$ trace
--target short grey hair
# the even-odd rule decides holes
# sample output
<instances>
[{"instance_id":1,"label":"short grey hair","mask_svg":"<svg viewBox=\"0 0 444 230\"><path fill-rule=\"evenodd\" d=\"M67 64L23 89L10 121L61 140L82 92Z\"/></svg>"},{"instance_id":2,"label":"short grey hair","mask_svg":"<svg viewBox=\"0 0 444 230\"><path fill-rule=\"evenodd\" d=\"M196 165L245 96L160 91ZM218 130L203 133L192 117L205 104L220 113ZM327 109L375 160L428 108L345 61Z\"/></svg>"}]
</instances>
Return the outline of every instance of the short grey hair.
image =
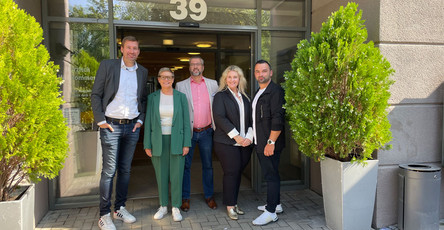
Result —
<instances>
[{"instance_id":1,"label":"short grey hair","mask_svg":"<svg viewBox=\"0 0 444 230\"><path fill-rule=\"evenodd\" d=\"M201 64L204 65L204 61L200 56L196 55L192 56L189 58L189 64L191 64L191 60L194 59L200 59L201 60Z\"/></svg>"},{"instance_id":2,"label":"short grey hair","mask_svg":"<svg viewBox=\"0 0 444 230\"><path fill-rule=\"evenodd\" d=\"M160 77L161 73L164 72L168 72L172 73L172 74L174 78L174 73L170 68L166 67L162 67L159 71L158 73L158 77Z\"/></svg>"}]
</instances>

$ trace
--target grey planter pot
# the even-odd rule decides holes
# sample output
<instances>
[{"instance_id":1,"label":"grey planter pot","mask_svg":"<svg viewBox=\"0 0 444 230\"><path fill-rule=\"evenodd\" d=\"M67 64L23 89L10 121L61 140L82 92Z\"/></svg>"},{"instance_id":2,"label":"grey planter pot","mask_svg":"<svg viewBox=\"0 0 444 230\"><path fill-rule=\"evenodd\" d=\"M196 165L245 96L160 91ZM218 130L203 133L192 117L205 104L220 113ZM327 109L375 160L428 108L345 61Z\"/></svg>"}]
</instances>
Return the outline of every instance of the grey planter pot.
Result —
<instances>
[{"instance_id":1,"label":"grey planter pot","mask_svg":"<svg viewBox=\"0 0 444 230\"><path fill-rule=\"evenodd\" d=\"M34 214L35 192L35 185L31 184L24 193L19 200L9 201L0 202L0 229L17 230L29 230L34 229L35 225L34 220Z\"/></svg>"},{"instance_id":2,"label":"grey planter pot","mask_svg":"<svg viewBox=\"0 0 444 230\"><path fill-rule=\"evenodd\" d=\"M378 160L368 160L365 167L356 163L342 162L329 158L321 161L321 173L322 189L326 222L327 226L333 230L366 230L371 229L371 225L373 214L375 200L378 165Z\"/></svg>"}]
</instances>

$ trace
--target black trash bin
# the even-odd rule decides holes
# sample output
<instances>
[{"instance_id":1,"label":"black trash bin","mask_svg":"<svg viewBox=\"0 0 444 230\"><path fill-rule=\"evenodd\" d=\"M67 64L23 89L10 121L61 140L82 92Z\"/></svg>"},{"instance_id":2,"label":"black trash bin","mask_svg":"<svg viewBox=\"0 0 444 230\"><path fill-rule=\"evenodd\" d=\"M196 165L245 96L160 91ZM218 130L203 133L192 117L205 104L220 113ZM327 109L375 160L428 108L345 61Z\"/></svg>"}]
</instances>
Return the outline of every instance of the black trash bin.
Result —
<instances>
[{"instance_id":1,"label":"black trash bin","mask_svg":"<svg viewBox=\"0 0 444 230\"><path fill-rule=\"evenodd\" d=\"M435 230L439 229L439 207L441 176L441 168L432 165L422 164L403 164L399 166L399 180L398 203L398 227L402 230Z\"/></svg>"}]
</instances>

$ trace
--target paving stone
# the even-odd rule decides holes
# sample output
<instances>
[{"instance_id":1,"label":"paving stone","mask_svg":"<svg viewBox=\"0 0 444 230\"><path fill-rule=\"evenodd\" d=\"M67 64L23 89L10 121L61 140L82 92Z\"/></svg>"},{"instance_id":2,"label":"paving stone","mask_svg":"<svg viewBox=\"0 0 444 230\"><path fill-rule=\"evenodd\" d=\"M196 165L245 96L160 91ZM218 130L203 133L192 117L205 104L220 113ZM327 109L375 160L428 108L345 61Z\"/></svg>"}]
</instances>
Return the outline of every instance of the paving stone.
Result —
<instances>
[{"instance_id":1,"label":"paving stone","mask_svg":"<svg viewBox=\"0 0 444 230\"><path fill-rule=\"evenodd\" d=\"M239 206L247 213L244 215L240 215L237 221L232 220L227 216L225 206L222 205L215 210L209 209L201 195L192 195L191 200L191 209L187 212L182 212L184 220L180 222L173 222L171 214L171 207L168 207L169 214L161 220L154 220L153 217L158 208L158 198L133 199L127 200L126 207L137 219L136 223L130 224L126 224L119 220L114 220L117 229L160 230L170 229L193 230L226 230L272 230L276 229L309 230L329 230L325 222L322 197L312 191L308 190L285 191L281 192L281 201L285 212L279 215L279 221L263 226L253 226L252 221L262 213L256 207L266 203L266 194L258 194L251 190L244 190L239 192ZM98 230L97 222L99 218L99 207L90 207L88 208L79 208L56 210L49 211L37 225L36 230L72 230L76 229L89 230ZM216 203L222 204L222 194L215 194ZM384 230L399 230L396 225L385 228ZM444 230L444 220L442 220L441 230Z\"/></svg>"}]
</instances>

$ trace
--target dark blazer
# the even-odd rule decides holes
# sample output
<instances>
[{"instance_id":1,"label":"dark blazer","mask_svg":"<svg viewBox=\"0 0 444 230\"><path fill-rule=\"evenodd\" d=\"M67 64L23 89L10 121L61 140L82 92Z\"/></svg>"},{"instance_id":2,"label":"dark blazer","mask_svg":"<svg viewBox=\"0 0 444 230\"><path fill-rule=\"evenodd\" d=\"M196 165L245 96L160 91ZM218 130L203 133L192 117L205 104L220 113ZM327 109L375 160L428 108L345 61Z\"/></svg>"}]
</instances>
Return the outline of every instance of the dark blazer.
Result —
<instances>
[{"instance_id":1,"label":"dark blazer","mask_svg":"<svg viewBox=\"0 0 444 230\"><path fill-rule=\"evenodd\" d=\"M189 131L190 127L188 105L186 95L176 90L173 90L173 98L174 108L172 125L171 136L171 153L175 155L182 155L182 147L191 147L191 134ZM146 114L144 136L144 149L152 149L152 156L161 156L162 150L162 134L159 109L160 97L160 89L148 95L147 111Z\"/></svg>"},{"instance_id":2,"label":"dark blazer","mask_svg":"<svg viewBox=\"0 0 444 230\"><path fill-rule=\"evenodd\" d=\"M107 106L114 98L118 90L119 86L121 66L121 59L109 59L101 62L98 71L97 71L91 95L91 103L95 121L100 122L105 120L105 111ZM138 67L136 71L137 75L137 95L139 116L136 118L145 121L146 101L148 92L147 88L148 70L142 66L138 64Z\"/></svg>"},{"instance_id":3,"label":"dark blazer","mask_svg":"<svg viewBox=\"0 0 444 230\"><path fill-rule=\"evenodd\" d=\"M213 138L213 141L229 145L233 145L237 142L235 140L230 138L227 134L235 128L240 132L240 113L238 104L236 100L230 91L231 90L226 89L215 94L213 101L213 116L216 127ZM251 106L250 102L246 96L242 95L244 105L245 121L245 132L247 132L249 127L252 127Z\"/></svg>"},{"instance_id":4,"label":"dark blazer","mask_svg":"<svg viewBox=\"0 0 444 230\"><path fill-rule=\"evenodd\" d=\"M285 146L285 111L283 107L284 103L284 90L278 85L271 81L265 90L259 98L256 105L255 116L256 127L257 145L257 152L263 152L267 141L269 137L271 130L277 131L281 131L275 145L275 151L281 151ZM258 90L254 93L257 94Z\"/></svg>"}]
</instances>

